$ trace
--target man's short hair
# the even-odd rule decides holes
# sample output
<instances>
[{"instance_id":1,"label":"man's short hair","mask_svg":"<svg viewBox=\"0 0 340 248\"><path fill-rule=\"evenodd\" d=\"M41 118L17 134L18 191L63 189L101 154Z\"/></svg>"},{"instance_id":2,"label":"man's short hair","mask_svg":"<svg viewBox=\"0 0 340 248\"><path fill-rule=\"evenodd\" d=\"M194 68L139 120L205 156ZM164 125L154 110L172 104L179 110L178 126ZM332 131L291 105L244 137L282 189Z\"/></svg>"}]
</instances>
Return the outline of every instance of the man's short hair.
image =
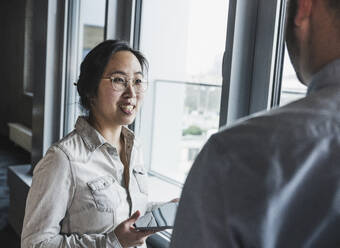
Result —
<instances>
[{"instance_id":1,"label":"man's short hair","mask_svg":"<svg viewBox=\"0 0 340 248\"><path fill-rule=\"evenodd\" d=\"M335 10L339 11L340 9L340 1L338 0L328 0L329 4L330 7Z\"/></svg>"},{"instance_id":2,"label":"man's short hair","mask_svg":"<svg viewBox=\"0 0 340 248\"><path fill-rule=\"evenodd\" d=\"M333 16L335 19L337 26L336 24L338 31L337 33L339 38L340 34L340 0L328 0L328 5L330 10L334 13Z\"/></svg>"},{"instance_id":3,"label":"man's short hair","mask_svg":"<svg viewBox=\"0 0 340 248\"><path fill-rule=\"evenodd\" d=\"M339 26L340 28L340 0L328 0L329 4L329 7L335 11L335 16L338 20Z\"/></svg>"}]
</instances>

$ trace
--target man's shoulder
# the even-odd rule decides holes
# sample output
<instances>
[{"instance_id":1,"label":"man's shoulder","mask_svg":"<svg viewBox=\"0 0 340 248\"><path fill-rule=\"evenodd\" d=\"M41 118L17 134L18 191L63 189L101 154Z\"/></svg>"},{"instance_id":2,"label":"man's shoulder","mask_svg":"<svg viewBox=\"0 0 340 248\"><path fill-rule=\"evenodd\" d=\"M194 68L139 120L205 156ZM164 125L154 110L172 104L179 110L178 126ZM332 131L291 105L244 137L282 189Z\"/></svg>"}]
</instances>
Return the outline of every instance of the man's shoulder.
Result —
<instances>
[{"instance_id":1,"label":"man's shoulder","mask_svg":"<svg viewBox=\"0 0 340 248\"><path fill-rule=\"evenodd\" d=\"M305 107L303 102L299 101L286 106L259 113L240 120L228 126L222 127L220 131L212 136L208 143L209 146L213 145L218 149L222 151L227 149L231 151L235 151L249 149L253 147L277 146L286 140L292 142L294 138L298 139L303 137L308 138L312 138L310 135L317 126L319 129L320 133L312 133L315 135L321 135L322 125L323 125L325 129L330 127L329 123L333 123L334 120L322 118L325 116L320 116L322 111L318 111L316 108Z\"/></svg>"},{"instance_id":2,"label":"man's shoulder","mask_svg":"<svg viewBox=\"0 0 340 248\"><path fill-rule=\"evenodd\" d=\"M242 136L247 135L251 132L263 132L262 134L271 134L274 132L282 131L286 130L293 131L297 129L304 129L314 125L318 125L322 122L337 122L339 118L337 114L338 110L340 107L340 99L338 102L334 102L329 103L330 99L325 102L325 97L322 95L312 95L298 100L281 107L274 108L268 111L263 111L241 119L230 126L225 126L218 132L217 136L224 137L235 136L233 135Z\"/></svg>"},{"instance_id":3,"label":"man's shoulder","mask_svg":"<svg viewBox=\"0 0 340 248\"><path fill-rule=\"evenodd\" d=\"M211 136L211 142L216 143L228 143L233 141L242 139L249 140L255 139L260 136L270 135L278 129L276 128L288 128L287 124L291 123L290 125L294 125L290 120L290 115L294 115L293 113L289 113L281 108L277 109L264 112L264 111L241 119L237 121L230 125L227 125L221 128L220 131L215 134ZM285 127L281 124L286 124ZM282 122L283 119L285 123ZM238 142L234 143L237 144Z\"/></svg>"}]
</instances>

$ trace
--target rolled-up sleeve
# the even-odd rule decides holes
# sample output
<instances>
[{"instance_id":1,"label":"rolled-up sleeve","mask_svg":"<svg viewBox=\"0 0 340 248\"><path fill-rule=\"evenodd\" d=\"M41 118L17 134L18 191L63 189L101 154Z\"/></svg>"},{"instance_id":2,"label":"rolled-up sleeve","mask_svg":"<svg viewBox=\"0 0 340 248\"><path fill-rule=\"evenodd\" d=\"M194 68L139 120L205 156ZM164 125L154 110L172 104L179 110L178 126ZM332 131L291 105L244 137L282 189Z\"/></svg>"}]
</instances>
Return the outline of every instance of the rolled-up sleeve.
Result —
<instances>
[{"instance_id":1,"label":"rolled-up sleeve","mask_svg":"<svg viewBox=\"0 0 340 248\"><path fill-rule=\"evenodd\" d=\"M73 171L70 166L70 162L66 154L55 146L50 148L42 160L37 165L34 171L33 176L32 184L27 198L25 215L21 240L21 248L60 247L86 247L90 248L101 247L109 247L120 248L121 246L113 231L106 234L86 234L82 235L76 234L61 234L61 224L72 201L76 185Z\"/></svg>"}]
</instances>

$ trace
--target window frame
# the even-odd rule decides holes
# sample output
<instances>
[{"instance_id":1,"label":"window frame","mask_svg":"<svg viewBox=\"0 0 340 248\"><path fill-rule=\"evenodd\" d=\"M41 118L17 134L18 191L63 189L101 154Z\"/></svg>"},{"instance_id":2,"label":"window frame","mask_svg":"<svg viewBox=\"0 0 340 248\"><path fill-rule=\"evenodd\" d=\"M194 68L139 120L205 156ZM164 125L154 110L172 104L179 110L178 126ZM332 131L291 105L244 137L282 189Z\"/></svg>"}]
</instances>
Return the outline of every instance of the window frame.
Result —
<instances>
[{"instance_id":1,"label":"window frame","mask_svg":"<svg viewBox=\"0 0 340 248\"><path fill-rule=\"evenodd\" d=\"M229 5L226 42L222 66L222 74L223 78L222 87L220 109L220 129L233 123L241 118L260 111L269 109L275 105L279 100L274 93L280 90L282 71L283 51L284 43L283 39L285 18L285 0L274 0L269 2L265 0L243 1L229 0ZM155 176L162 181L181 187L184 185L174 180L149 169L149 175ZM164 232L157 237L157 242L161 239L164 245L160 247L167 247L170 241L171 235L169 232ZM140 113L136 120L137 126L137 131L140 131ZM239 51L243 51L240 57ZM150 158L147 162L150 166Z\"/></svg>"},{"instance_id":2,"label":"window frame","mask_svg":"<svg viewBox=\"0 0 340 248\"><path fill-rule=\"evenodd\" d=\"M33 24L32 34L35 38L33 42L33 47L39 47L39 50L33 48L33 55L34 63L40 65L33 67L33 91L32 128L32 172L35 166L52 144L61 138L63 123L63 118L64 108L63 101L65 81L63 76L65 72L64 63L65 54L66 26L67 0L49 2L41 0L38 0L33 2L33 12L36 13L33 17Z\"/></svg>"},{"instance_id":3,"label":"window frame","mask_svg":"<svg viewBox=\"0 0 340 248\"><path fill-rule=\"evenodd\" d=\"M64 90L65 94L63 105L64 109L62 131L63 136L67 135L74 126L76 115L76 106L68 106L68 103L72 103L79 104L76 102L77 96L77 90L74 84L77 80L78 75L78 56L80 53L78 45L80 37L79 19L80 13L80 0L68 0L68 8L69 10L67 16L68 24L66 28L68 38L65 45L66 53L65 57L66 57L65 63L66 73L65 78L66 86ZM111 39L121 39L129 42L131 46L138 49L139 42L140 20L142 1L140 0L105 0L105 15L104 36L104 40ZM128 126L134 131L134 124Z\"/></svg>"},{"instance_id":4,"label":"window frame","mask_svg":"<svg viewBox=\"0 0 340 248\"><path fill-rule=\"evenodd\" d=\"M249 110L249 115L264 110L269 110L272 106L273 90L277 89L277 85L282 83L279 80L282 73L282 66L280 62L282 58L282 44L284 44L283 38L285 19L283 14L285 13L285 0L274 0L269 2L265 0L259 0L259 7L255 46L254 65L252 79L252 89Z\"/></svg>"},{"instance_id":5,"label":"window frame","mask_svg":"<svg viewBox=\"0 0 340 248\"><path fill-rule=\"evenodd\" d=\"M270 104L269 108L273 108L279 106L280 102L282 83L283 69L285 57L285 29L286 19L287 1L285 0L279 0L280 2L280 9L278 14L279 16L279 23L276 42L277 42L275 61L275 64L273 70L273 79L271 95Z\"/></svg>"},{"instance_id":6,"label":"window frame","mask_svg":"<svg viewBox=\"0 0 340 248\"><path fill-rule=\"evenodd\" d=\"M77 57L78 53L79 33L79 26L80 4L80 0L68 0L68 11L67 16L68 20L67 31L67 43L65 44L66 50L65 66L67 72L65 76L66 86L64 92L64 108L65 108L63 125L62 132L64 137L71 130L74 124L74 119L76 108L72 106L68 106L68 103L76 99L76 88L74 85L77 79L77 69L76 67L78 59Z\"/></svg>"},{"instance_id":7,"label":"window frame","mask_svg":"<svg viewBox=\"0 0 340 248\"><path fill-rule=\"evenodd\" d=\"M220 118L219 125L220 129L232 123L241 118L262 110L266 110L271 107L272 95L273 88L277 89L282 72L282 67L278 66L278 61L282 60L282 56L276 56L282 54L282 43L283 28L279 29L280 25L284 23L280 14L285 7L285 1L274 0L269 3L265 0L255 0L250 2L233 0L229 0L229 4L227 30L225 49L222 66L222 74L223 78L222 87L220 109ZM145 150L146 152L146 164L149 170L149 174L169 183L181 187L183 184L173 179L159 173L151 169L151 138L150 143ZM137 136L141 131L141 114L140 112L135 121L136 130ZM153 109L144 109L141 112L152 112L147 115L153 116ZM152 137L152 128L147 131L146 136ZM151 95L155 94L153 91Z\"/></svg>"},{"instance_id":8,"label":"window frame","mask_svg":"<svg viewBox=\"0 0 340 248\"><path fill-rule=\"evenodd\" d=\"M222 63L222 82L221 93L220 116L219 127L225 125L227 117L228 102L229 94L229 87L231 67L232 59L232 55L234 36L234 30L236 7L237 0L229 0L228 15L226 42L224 55ZM150 143L146 149L144 148L145 154L145 162L148 168L148 175L155 177L166 183L173 185L179 188L183 188L183 183L177 181L171 178L156 171L151 169L151 151L152 147L151 138ZM147 241L152 244L162 248L168 247L171 239L171 233L167 231L163 231L151 236ZM142 114L146 112L153 118L154 109L153 108L149 109L143 109L137 116L135 123L135 131L138 136L141 131L141 126ZM143 131L148 133L145 136L152 137L152 132L153 128ZM155 90L150 95L151 99L155 99ZM140 13L138 13L139 17L139 25L140 21L141 12L142 8L139 8ZM140 31L137 36L139 41L140 38ZM223 102L224 96L225 98Z\"/></svg>"},{"instance_id":9,"label":"window frame","mask_svg":"<svg viewBox=\"0 0 340 248\"><path fill-rule=\"evenodd\" d=\"M236 7L237 0L229 0L228 6L227 10L228 10L227 20L228 20L226 28L227 30L226 34L225 49L222 62L222 81L221 92L220 115L220 119L218 124L220 128L226 124L228 104L230 75L231 69L232 56L233 44L234 30ZM152 132L153 128L145 129L142 128L141 121L147 119L142 117L143 114L151 117L152 121L151 122L153 126L154 124L153 118L154 108L148 108L142 107L142 110L138 114L134 123L134 130L138 137L142 131L146 137L150 137L148 144L144 148L144 158L146 166L150 175L177 186L181 188L183 185L183 183L171 178L156 171L151 168L151 160L152 156L151 154L152 140L153 134ZM149 87L148 92L150 95L151 101L153 102L155 98L155 87ZM139 12L139 16L143 15ZM140 31L137 35L140 36ZM140 7L140 12L142 9ZM138 36L138 41L140 38Z\"/></svg>"},{"instance_id":10,"label":"window frame","mask_svg":"<svg viewBox=\"0 0 340 248\"><path fill-rule=\"evenodd\" d=\"M229 95L221 101L228 101L228 112L226 122L227 126L239 119L263 110L267 110L271 107L272 89L278 86L282 68L276 64L281 58L277 59L277 55L281 53L281 38L278 34L282 35L282 18L279 14L284 6L285 0L275 0L271 1L261 0L255 0L250 2L242 1L236 1L235 33L233 39L234 43L230 65L231 68L230 81L225 83L229 89ZM237 53L242 50L242 54Z\"/></svg>"},{"instance_id":11,"label":"window frame","mask_svg":"<svg viewBox=\"0 0 340 248\"><path fill-rule=\"evenodd\" d=\"M219 128L222 128L231 124L240 118L271 107L276 105L279 100L277 95L280 90L282 71L283 49L284 20L285 0L275 0L271 1L263 0L245 1L229 0L227 31L222 67L222 85ZM140 41L141 19L143 4L142 0L133 0L129 1L121 0L106 0L106 11L104 39L113 39L118 38L127 40L134 48L138 49ZM64 103L77 92L72 83L77 77L75 68L76 52L78 41L76 36L78 23L77 14L78 8L74 5L80 0L68 0L69 4L68 20L71 20L71 24L68 28L65 61L67 72L65 78L66 83ZM167 247L170 239L169 233L161 233L153 236L150 240L157 240L156 243L161 243L160 247ZM70 130L71 121L68 106L64 105L65 110L63 130L63 136ZM163 176L151 170L149 174L181 188L182 184ZM139 113L134 124L129 127L138 134L141 130L141 113ZM119 16L109 20L108 16L114 16L119 5L124 11L124 21L119 20ZM149 159L146 164L151 164Z\"/></svg>"}]
</instances>

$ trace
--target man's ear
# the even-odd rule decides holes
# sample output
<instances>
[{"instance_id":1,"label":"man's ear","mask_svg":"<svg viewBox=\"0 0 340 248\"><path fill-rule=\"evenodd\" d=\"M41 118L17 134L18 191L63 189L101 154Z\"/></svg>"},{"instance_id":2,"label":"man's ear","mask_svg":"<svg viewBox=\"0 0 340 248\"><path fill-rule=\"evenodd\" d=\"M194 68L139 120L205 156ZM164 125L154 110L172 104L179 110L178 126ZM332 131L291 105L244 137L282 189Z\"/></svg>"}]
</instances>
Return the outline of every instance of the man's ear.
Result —
<instances>
[{"instance_id":1,"label":"man's ear","mask_svg":"<svg viewBox=\"0 0 340 248\"><path fill-rule=\"evenodd\" d=\"M297 0L298 4L297 3L297 8L298 8L296 12L297 13L294 19L294 23L296 26L300 26L307 20L308 20L311 15L312 10L313 0Z\"/></svg>"}]
</instances>

